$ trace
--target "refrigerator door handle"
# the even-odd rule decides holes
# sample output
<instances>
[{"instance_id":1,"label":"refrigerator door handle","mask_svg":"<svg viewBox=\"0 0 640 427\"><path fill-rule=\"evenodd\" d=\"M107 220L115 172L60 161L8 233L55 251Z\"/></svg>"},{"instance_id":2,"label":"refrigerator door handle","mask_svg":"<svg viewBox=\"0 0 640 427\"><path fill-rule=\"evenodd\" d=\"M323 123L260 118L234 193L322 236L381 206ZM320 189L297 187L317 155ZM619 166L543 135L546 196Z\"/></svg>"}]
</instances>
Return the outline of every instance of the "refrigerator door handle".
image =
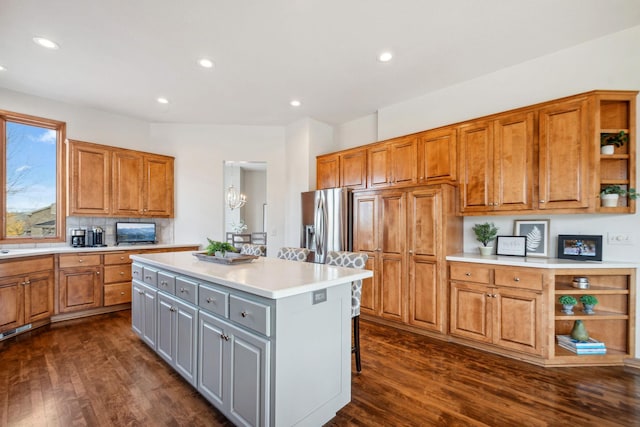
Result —
<instances>
[{"instance_id":1,"label":"refrigerator door handle","mask_svg":"<svg viewBox=\"0 0 640 427\"><path fill-rule=\"evenodd\" d=\"M318 204L316 210L316 231L315 239L316 247L316 254L319 256L323 256L324 252L324 245L326 237L326 224L327 220L326 215L326 211L323 194L318 197Z\"/></svg>"}]
</instances>

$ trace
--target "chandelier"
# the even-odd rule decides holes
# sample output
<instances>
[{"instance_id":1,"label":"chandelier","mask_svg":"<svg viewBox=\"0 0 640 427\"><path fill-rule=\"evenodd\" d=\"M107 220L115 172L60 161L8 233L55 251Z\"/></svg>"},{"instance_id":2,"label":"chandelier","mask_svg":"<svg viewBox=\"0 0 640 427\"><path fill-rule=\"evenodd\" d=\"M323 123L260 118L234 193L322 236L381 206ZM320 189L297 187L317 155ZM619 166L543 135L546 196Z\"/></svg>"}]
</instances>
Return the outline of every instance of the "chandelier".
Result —
<instances>
[{"instance_id":1,"label":"chandelier","mask_svg":"<svg viewBox=\"0 0 640 427\"><path fill-rule=\"evenodd\" d=\"M243 207L246 203L246 195L239 193L232 184L227 190L226 199L228 207L232 210L237 209Z\"/></svg>"}]
</instances>

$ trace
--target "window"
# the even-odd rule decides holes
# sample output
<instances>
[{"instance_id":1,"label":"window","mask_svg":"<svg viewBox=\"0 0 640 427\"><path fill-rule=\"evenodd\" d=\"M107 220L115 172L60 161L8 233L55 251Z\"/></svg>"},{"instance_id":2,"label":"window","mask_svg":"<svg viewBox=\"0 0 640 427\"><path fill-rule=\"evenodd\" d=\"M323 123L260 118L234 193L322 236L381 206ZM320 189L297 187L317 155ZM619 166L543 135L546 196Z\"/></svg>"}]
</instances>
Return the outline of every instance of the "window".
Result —
<instances>
[{"instance_id":1,"label":"window","mask_svg":"<svg viewBox=\"0 0 640 427\"><path fill-rule=\"evenodd\" d=\"M0 219L1 243L50 242L64 241L66 236L64 221L66 209L64 193L65 185L65 169L63 143L65 136L65 123L53 120L35 117L0 110L0 148L2 156L2 183L4 190L0 205L3 214Z\"/></svg>"}]
</instances>

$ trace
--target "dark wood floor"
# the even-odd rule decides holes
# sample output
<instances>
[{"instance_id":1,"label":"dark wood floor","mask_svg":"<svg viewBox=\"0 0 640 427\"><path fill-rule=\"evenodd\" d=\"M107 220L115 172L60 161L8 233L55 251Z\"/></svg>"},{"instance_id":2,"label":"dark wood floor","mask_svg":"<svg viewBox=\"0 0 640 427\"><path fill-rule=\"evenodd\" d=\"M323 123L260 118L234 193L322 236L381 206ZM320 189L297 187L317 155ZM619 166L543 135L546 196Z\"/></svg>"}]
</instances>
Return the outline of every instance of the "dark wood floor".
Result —
<instances>
[{"instance_id":1,"label":"dark wood floor","mask_svg":"<svg viewBox=\"0 0 640 427\"><path fill-rule=\"evenodd\" d=\"M543 368L374 324L362 320L363 372L353 376L352 401L330 422L329 426L451 426L640 426L640 371L622 368ZM225 426L230 424L189 385L174 372L130 331L130 311L116 313L61 323L0 342L0 426Z\"/></svg>"}]
</instances>

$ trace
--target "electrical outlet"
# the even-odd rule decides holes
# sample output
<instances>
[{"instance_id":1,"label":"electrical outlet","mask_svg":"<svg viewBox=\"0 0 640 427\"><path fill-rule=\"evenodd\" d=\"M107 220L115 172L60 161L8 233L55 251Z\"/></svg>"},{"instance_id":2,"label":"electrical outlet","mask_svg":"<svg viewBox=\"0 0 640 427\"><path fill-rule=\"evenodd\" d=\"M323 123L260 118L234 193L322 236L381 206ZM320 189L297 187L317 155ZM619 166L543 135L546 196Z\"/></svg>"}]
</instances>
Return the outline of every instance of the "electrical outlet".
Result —
<instances>
[{"instance_id":1,"label":"electrical outlet","mask_svg":"<svg viewBox=\"0 0 640 427\"><path fill-rule=\"evenodd\" d=\"M607 232L607 243L611 245L634 245L633 237L631 233L617 232Z\"/></svg>"}]
</instances>

